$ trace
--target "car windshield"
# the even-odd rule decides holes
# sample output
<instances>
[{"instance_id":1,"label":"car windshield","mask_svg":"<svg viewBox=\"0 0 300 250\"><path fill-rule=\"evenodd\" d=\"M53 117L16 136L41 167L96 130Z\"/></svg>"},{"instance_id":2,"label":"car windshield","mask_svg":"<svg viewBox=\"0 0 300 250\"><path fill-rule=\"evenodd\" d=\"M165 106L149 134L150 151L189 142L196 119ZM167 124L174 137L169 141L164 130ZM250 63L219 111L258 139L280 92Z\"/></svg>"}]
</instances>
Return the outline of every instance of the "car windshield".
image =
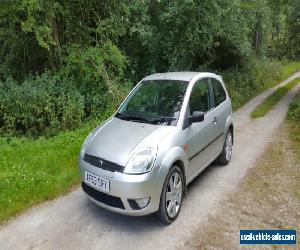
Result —
<instances>
[{"instance_id":1,"label":"car windshield","mask_svg":"<svg viewBox=\"0 0 300 250\"><path fill-rule=\"evenodd\" d=\"M182 104L188 84L186 81L170 80L154 80L150 81L142 81L139 85L126 99L119 109L116 115L117 118L139 122L143 122L155 124L176 125L178 120Z\"/></svg>"}]
</instances>

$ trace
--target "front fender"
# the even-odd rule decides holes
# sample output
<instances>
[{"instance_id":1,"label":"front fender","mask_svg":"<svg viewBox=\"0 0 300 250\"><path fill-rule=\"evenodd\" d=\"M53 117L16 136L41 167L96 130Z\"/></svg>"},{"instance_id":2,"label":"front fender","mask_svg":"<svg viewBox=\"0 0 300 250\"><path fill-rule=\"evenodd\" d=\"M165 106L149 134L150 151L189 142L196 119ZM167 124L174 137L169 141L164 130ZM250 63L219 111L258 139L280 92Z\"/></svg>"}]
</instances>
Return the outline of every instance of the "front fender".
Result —
<instances>
[{"instance_id":1,"label":"front fender","mask_svg":"<svg viewBox=\"0 0 300 250\"><path fill-rule=\"evenodd\" d=\"M161 164L160 173L161 174L166 178L170 168L173 166L174 162L179 161L181 161L183 165L184 169L184 177L186 172L187 174L188 158L188 157L186 153L183 148L179 146L174 146L176 147L171 148L164 157Z\"/></svg>"}]
</instances>

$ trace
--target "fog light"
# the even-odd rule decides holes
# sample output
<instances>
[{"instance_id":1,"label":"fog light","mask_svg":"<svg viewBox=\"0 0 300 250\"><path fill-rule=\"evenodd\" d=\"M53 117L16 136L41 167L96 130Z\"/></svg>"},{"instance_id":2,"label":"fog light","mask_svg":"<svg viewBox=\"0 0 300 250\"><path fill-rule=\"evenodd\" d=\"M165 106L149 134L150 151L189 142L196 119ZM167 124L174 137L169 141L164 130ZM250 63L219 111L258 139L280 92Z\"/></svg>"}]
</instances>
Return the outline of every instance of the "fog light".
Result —
<instances>
[{"instance_id":1,"label":"fog light","mask_svg":"<svg viewBox=\"0 0 300 250\"><path fill-rule=\"evenodd\" d=\"M150 197L145 197L147 198L135 199L128 199L129 204L133 210L139 210L144 208L147 207L150 201Z\"/></svg>"},{"instance_id":2,"label":"fog light","mask_svg":"<svg viewBox=\"0 0 300 250\"><path fill-rule=\"evenodd\" d=\"M148 197L146 198L136 199L136 201L139 207L141 208L145 208L147 205L148 207L148 205L150 201L150 197Z\"/></svg>"}]
</instances>

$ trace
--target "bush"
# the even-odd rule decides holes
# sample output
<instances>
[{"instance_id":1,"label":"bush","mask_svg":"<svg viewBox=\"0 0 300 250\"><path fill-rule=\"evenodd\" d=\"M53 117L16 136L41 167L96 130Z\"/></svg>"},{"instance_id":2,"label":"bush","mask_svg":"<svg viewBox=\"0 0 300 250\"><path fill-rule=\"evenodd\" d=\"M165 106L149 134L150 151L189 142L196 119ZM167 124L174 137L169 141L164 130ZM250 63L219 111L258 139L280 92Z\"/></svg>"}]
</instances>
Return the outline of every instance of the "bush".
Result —
<instances>
[{"instance_id":1,"label":"bush","mask_svg":"<svg viewBox=\"0 0 300 250\"><path fill-rule=\"evenodd\" d=\"M295 78L295 79L291 81L287 84L278 88L261 103L252 111L251 115L254 119L255 118L261 117L265 115L281 100L284 95L298 84L300 80L300 78Z\"/></svg>"},{"instance_id":2,"label":"bush","mask_svg":"<svg viewBox=\"0 0 300 250\"><path fill-rule=\"evenodd\" d=\"M31 136L46 135L51 135L55 134L60 130L72 129L81 123L84 112L84 97L74 88L74 84L70 78L56 76L48 73L45 73L40 76L29 76L21 85L12 79L7 79L4 83L0 83L0 134L5 136L18 135L27 135Z\"/></svg>"},{"instance_id":3,"label":"bush","mask_svg":"<svg viewBox=\"0 0 300 250\"><path fill-rule=\"evenodd\" d=\"M253 97L263 90L274 85L279 83L282 79L284 67L278 62L274 61L262 60L251 58L245 65L243 68L237 69L233 69L222 72L221 74L223 77L231 97L233 104L233 108L236 109L244 104Z\"/></svg>"},{"instance_id":4,"label":"bush","mask_svg":"<svg viewBox=\"0 0 300 250\"><path fill-rule=\"evenodd\" d=\"M124 71L126 67L126 61L125 57L117 47L111 42L108 42L94 47L90 46L85 47L74 44L67 48L66 53L67 55L64 61L64 65L61 70L61 74L75 79L75 86L85 98L85 116L92 116L98 115L103 112L113 103L115 104L119 101L122 94L122 85L117 83L123 82L124 76Z\"/></svg>"}]
</instances>

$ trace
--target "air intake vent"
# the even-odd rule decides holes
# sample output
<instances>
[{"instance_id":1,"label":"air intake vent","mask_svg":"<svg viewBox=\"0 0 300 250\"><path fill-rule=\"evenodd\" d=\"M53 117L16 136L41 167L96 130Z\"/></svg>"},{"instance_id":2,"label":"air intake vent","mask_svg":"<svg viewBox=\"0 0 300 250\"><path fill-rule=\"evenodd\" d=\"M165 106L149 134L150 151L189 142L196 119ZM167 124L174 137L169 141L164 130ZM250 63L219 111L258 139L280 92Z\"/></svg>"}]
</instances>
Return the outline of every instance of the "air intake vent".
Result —
<instances>
[{"instance_id":1,"label":"air intake vent","mask_svg":"<svg viewBox=\"0 0 300 250\"><path fill-rule=\"evenodd\" d=\"M103 159L98 157L86 154L85 153L83 160L96 167L101 168L105 170L111 171L114 172L123 172L124 168L124 167L117 164Z\"/></svg>"},{"instance_id":2,"label":"air intake vent","mask_svg":"<svg viewBox=\"0 0 300 250\"><path fill-rule=\"evenodd\" d=\"M122 201L119 197L112 196L99 191L93 188L82 182L82 187L85 192L90 196L96 200L109 206L122 209L124 210L125 208Z\"/></svg>"}]
</instances>

